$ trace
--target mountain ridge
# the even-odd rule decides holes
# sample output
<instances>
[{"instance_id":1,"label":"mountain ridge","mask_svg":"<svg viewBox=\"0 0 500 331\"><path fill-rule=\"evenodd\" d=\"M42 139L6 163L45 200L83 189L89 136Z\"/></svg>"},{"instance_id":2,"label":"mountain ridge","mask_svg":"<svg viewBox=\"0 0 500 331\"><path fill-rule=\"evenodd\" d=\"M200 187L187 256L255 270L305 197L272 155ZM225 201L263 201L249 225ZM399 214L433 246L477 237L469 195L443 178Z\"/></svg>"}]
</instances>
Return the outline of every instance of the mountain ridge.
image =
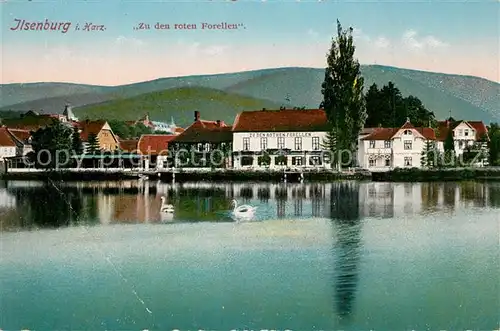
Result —
<instances>
[{"instance_id":1,"label":"mountain ridge","mask_svg":"<svg viewBox=\"0 0 500 331\"><path fill-rule=\"evenodd\" d=\"M216 96L224 95L240 109L238 105L247 103L281 105L316 108L322 100L321 85L324 78L324 68L294 67L280 67L229 73L158 78L153 80L114 86L105 86L70 83L33 83L0 85L0 91L2 98L0 109L25 111L31 109L52 112L61 112L67 102L72 104L77 113L96 113L88 109L95 107L105 111L102 105L107 103L115 112L119 111L111 104L116 101L160 91L175 93L180 87L192 87L207 88ZM391 81L398 87L404 96L411 94L421 99L425 106L434 112L438 118L448 117L451 110L454 117L472 120L482 120L486 122L499 121L500 84L484 78L465 75L447 74L379 65L362 65L361 72L365 79L365 90L374 82L381 87ZM176 115L168 111L169 105L164 103L165 116L160 116L159 121ZM210 107L203 109L204 105L186 99L187 106L197 104L204 113L209 112ZM103 117L116 117L116 114L108 114L102 113ZM164 96L162 100L169 100L179 106L181 105ZM209 96L204 93L203 98L210 100ZM251 103L248 98L255 99ZM240 103L237 98L243 98ZM12 103L19 100L23 102ZM136 105L136 100L131 103Z\"/></svg>"}]
</instances>

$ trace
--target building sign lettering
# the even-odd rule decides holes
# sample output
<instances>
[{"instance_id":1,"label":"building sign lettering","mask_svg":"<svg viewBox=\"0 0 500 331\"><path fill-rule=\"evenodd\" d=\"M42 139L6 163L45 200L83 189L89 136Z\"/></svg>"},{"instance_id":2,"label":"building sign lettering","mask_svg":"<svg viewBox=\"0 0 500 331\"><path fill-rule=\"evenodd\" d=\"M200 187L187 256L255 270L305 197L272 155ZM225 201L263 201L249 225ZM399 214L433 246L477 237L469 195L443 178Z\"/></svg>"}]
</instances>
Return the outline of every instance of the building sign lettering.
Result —
<instances>
[{"instance_id":1,"label":"building sign lettering","mask_svg":"<svg viewBox=\"0 0 500 331\"><path fill-rule=\"evenodd\" d=\"M311 137L313 133L309 132L261 132L257 133L250 133L249 136L250 138L267 137Z\"/></svg>"}]
</instances>

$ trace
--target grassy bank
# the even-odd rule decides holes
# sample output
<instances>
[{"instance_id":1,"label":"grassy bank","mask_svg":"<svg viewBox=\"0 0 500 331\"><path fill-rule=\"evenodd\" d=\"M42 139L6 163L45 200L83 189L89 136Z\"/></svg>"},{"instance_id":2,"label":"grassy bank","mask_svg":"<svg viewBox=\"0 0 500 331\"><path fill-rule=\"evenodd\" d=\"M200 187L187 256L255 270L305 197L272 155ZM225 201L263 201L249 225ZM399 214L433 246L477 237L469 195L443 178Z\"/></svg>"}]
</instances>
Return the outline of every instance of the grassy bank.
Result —
<instances>
[{"instance_id":1,"label":"grassy bank","mask_svg":"<svg viewBox=\"0 0 500 331\"><path fill-rule=\"evenodd\" d=\"M282 182L285 174L281 171L248 171L226 170L216 170L218 171L195 172L175 172L175 182L211 181L215 182L220 181L232 182L249 181ZM0 175L2 179L15 180L45 180L50 179L54 180L79 181L120 180L138 178L138 174L134 175L130 173L98 171L86 172L50 171L44 172L15 172ZM362 180L371 179L370 176L359 174L347 174L328 171L320 172L304 172L303 177L304 181L324 181L347 180ZM173 174L168 172L162 172L160 176L155 173L150 173L150 179L160 179L164 181L173 181ZM287 173L287 182L300 182L300 173Z\"/></svg>"},{"instance_id":2,"label":"grassy bank","mask_svg":"<svg viewBox=\"0 0 500 331\"><path fill-rule=\"evenodd\" d=\"M227 170L225 171L201 172L180 172L175 174L175 181L181 182L192 181L255 181L280 182L284 180L284 173L281 171L247 171ZM304 181L323 181L346 180L359 180L372 179L368 176L359 174L347 174L324 171L320 172L304 172L303 177ZM286 180L290 182L296 182L300 181L300 173L287 173ZM161 180L171 181L173 177L171 173L161 173Z\"/></svg>"},{"instance_id":3,"label":"grassy bank","mask_svg":"<svg viewBox=\"0 0 500 331\"><path fill-rule=\"evenodd\" d=\"M416 168L406 169L396 169L392 171L373 173L372 178L373 181L387 182L420 182L443 181L457 181L480 180L500 180L500 167L490 167L486 168L465 168L443 169L420 169Z\"/></svg>"},{"instance_id":4,"label":"grassy bank","mask_svg":"<svg viewBox=\"0 0 500 331\"><path fill-rule=\"evenodd\" d=\"M139 178L136 176L132 176L128 174L113 172L105 172L79 173L64 171L49 171L45 172L30 172L22 173L18 172L3 174L0 175L0 178L6 180L44 180L44 181L49 179L53 180L76 181L95 181L124 180L128 179Z\"/></svg>"}]
</instances>

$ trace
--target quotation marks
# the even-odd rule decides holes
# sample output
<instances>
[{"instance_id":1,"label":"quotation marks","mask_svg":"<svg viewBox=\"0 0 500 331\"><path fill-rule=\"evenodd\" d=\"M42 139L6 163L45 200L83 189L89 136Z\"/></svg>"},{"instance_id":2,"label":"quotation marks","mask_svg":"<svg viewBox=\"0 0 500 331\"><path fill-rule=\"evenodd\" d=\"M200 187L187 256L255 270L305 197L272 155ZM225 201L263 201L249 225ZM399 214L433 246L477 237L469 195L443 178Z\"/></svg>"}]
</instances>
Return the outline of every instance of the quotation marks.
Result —
<instances>
[{"instance_id":1,"label":"quotation marks","mask_svg":"<svg viewBox=\"0 0 500 331\"><path fill-rule=\"evenodd\" d=\"M158 22L154 24L151 24L142 22L137 25L133 27L133 30L149 30L153 29L158 30L230 30L247 29L243 23L230 23L226 22L208 23L205 22L201 23L162 23Z\"/></svg>"}]
</instances>

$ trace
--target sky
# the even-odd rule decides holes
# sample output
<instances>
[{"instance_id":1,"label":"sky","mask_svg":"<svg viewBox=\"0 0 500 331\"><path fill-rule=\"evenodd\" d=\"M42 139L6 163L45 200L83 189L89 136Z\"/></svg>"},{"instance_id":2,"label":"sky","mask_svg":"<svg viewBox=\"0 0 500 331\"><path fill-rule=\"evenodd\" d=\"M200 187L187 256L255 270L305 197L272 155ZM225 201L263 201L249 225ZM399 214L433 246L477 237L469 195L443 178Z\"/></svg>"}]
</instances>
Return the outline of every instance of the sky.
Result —
<instances>
[{"instance_id":1,"label":"sky","mask_svg":"<svg viewBox=\"0 0 500 331\"><path fill-rule=\"evenodd\" d=\"M53 82L67 82L106 85L119 85L165 77L222 73L278 67L324 67L332 36L336 36L336 19L340 21L344 28L353 27L356 56L362 64L378 64L429 71L478 76L500 83L500 1L420 1L264 0L150 1L128 0L0 0L1 20L0 83ZM29 27L32 22L60 24L60 29L35 31L15 29L23 19ZM234 25L236 29L208 29L208 25L216 27L222 23ZM196 24L196 29L176 29L174 24ZM169 25L170 29L155 29L156 23ZM150 29L139 29L140 23L148 24Z\"/></svg>"}]
</instances>

